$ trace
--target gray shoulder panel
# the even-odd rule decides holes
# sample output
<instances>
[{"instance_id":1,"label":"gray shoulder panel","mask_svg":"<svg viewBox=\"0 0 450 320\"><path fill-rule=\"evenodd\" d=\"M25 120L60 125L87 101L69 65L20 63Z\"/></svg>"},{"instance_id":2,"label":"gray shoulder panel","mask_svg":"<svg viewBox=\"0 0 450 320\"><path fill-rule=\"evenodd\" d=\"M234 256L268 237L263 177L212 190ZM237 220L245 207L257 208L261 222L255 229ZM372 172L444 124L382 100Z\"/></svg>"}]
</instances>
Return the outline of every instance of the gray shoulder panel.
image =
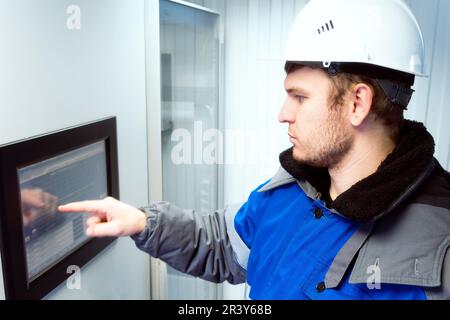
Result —
<instances>
[{"instance_id":1,"label":"gray shoulder panel","mask_svg":"<svg viewBox=\"0 0 450 320\"><path fill-rule=\"evenodd\" d=\"M326 275L325 280L325 284L326 288L336 288L341 282L344 277L347 270L352 261L359 250L369 236L373 228L373 223L365 224L360 227L340 250L334 259Z\"/></svg>"},{"instance_id":2,"label":"gray shoulder panel","mask_svg":"<svg viewBox=\"0 0 450 320\"><path fill-rule=\"evenodd\" d=\"M366 283L368 276L367 271L370 266L377 265L381 273L381 283L412 285L427 287L442 287L444 258L450 245L450 213L448 209L421 204L412 204L401 210L396 210L381 220L374 229L372 234L361 249L350 277L350 283Z\"/></svg>"},{"instance_id":3,"label":"gray shoulder panel","mask_svg":"<svg viewBox=\"0 0 450 320\"><path fill-rule=\"evenodd\" d=\"M296 181L296 179L287 172L284 168L280 167L279 169L272 179L264 186L260 189L259 188L258 192L264 192L272 190L279 187Z\"/></svg>"},{"instance_id":4,"label":"gray shoulder panel","mask_svg":"<svg viewBox=\"0 0 450 320\"><path fill-rule=\"evenodd\" d=\"M443 268L441 274L442 279L440 287L430 288L426 288L425 291L428 300L450 300L450 249L447 249L447 251L444 262Z\"/></svg>"}]
</instances>

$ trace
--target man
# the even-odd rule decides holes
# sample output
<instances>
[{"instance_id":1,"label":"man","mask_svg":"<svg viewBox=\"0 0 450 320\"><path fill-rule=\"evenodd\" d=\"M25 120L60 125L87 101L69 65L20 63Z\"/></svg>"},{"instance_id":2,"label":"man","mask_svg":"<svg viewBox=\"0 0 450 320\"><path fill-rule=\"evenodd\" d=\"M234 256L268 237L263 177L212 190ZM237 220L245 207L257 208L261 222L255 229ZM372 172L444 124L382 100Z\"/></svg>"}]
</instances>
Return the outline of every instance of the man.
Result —
<instances>
[{"instance_id":1,"label":"man","mask_svg":"<svg viewBox=\"0 0 450 320\"><path fill-rule=\"evenodd\" d=\"M293 26L288 45L285 86L287 97L279 116L280 122L289 124L289 134L293 147L280 155L281 168L271 180L257 188L243 205L229 206L208 216L200 216L191 211L179 209L168 203L154 203L141 211L111 198L100 201L89 201L61 206L60 211L86 211L94 214L88 221L87 234L91 236L132 236L139 248L165 261L178 270L213 282L249 283L251 299L450 299L450 194L450 176L434 158L434 140L422 124L402 119L412 95L415 76L422 74L423 60L423 39L417 22L404 3L399 0L350 0L342 1L312 0L302 11ZM399 46L399 34L403 37Z\"/></svg>"}]
</instances>

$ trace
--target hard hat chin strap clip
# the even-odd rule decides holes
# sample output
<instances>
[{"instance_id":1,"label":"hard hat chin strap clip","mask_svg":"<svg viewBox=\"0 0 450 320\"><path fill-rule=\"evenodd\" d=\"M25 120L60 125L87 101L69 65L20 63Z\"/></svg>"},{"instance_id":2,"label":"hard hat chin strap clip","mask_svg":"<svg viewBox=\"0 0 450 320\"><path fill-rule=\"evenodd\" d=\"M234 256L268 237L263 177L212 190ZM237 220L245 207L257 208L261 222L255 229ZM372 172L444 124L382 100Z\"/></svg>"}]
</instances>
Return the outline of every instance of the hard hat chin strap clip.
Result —
<instances>
[{"instance_id":1,"label":"hard hat chin strap clip","mask_svg":"<svg viewBox=\"0 0 450 320\"><path fill-rule=\"evenodd\" d=\"M378 79L376 80L385 93L389 100L393 103L397 104L405 110L407 110L407 107L411 99L413 94L415 91L412 89L392 82L388 80L382 80Z\"/></svg>"},{"instance_id":2,"label":"hard hat chin strap clip","mask_svg":"<svg viewBox=\"0 0 450 320\"><path fill-rule=\"evenodd\" d=\"M329 64L328 68L327 66L327 71L330 76L336 76L339 72L340 74L340 71L338 67L336 66L338 65L336 65L332 63L333 64ZM325 67L325 64L324 65Z\"/></svg>"}]
</instances>

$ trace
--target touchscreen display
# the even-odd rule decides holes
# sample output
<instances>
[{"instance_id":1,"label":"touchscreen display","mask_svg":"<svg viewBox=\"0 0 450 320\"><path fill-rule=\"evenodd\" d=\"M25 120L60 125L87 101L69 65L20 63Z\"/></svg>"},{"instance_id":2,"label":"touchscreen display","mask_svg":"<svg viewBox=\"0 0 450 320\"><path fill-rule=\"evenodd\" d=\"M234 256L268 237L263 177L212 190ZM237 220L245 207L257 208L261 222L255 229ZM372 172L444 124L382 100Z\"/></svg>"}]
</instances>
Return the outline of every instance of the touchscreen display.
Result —
<instances>
[{"instance_id":1,"label":"touchscreen display","mask_svg":"<svg viewBox=\"0 0 450 320\"><path fill-rule=\"evenodd\" d=\"M85 221L88 217L82 213L64 214L57 211L57 205L64 204L76 201L102 199L106 197L108 192L107 169L106 161L105 142L101 141L18 169L18 176L20 188L22 219L24 240L27 264L28 280L30 282L89 240L85 233Z\"/></svg>"}]
</instances>

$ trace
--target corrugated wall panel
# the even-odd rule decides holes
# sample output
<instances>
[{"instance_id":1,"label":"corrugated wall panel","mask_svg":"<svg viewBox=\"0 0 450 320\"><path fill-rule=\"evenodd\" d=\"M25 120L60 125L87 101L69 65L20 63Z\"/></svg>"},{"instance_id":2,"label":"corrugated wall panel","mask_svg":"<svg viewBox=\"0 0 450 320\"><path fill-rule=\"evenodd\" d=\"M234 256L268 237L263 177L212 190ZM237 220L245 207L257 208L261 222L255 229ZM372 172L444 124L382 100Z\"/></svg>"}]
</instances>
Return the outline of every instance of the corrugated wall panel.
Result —
<instances>
[{"instance_id":1,"label":"corrugated wall panel","mask_svg":"<svg viewBox=\"0 0 450 320\"><path fill-rule=\"evenodd\" d=\"M437 144L436 157L445 167L449 169L450 129L449 125L450 119L450 64L449 60L450 52L450 21L449 17L450 13L450 1L440 0L438 3L438 11L437 19L427 21L426 24L435 25L435 39L432 54L432 65L430 69L430 78L431 84L429 89L426 122L427 126L434 137Z\"/></svg>"},{"instance_id":2,"label":"corrugated wall panel","mask_svg":"<svg viewBox=\"0 0 450 320\"><path fill-rule=\"evenodd\" d=\"M437 19L439 0L430 0L428 1L415 1L411 4L408 3L415 13L419 23L421 26L426 49L425 57L425 63L426 73L429 74L432 65L433 51L436 35L436 25L430 22ZM414 95L406 115L407 118L414 119L418 121L425 122L426 120L427 108L429 97L429 89L431 84L430 77L426 77L424 78L417 78L414 88L416 90L416 94Z\"/></svg>"},{"instance_id":3,"label":"corrugated wall panel","mask_svg":"<svg viewBox=\"0 0 450 320\"><path fill-rule=\"evenodd\" d=\"M283 62L271 60L267 58L281 58L284 50L290 26L299 10L308 2L304 0L226 0L225 25L225 70L226 74L225 87L225 128L230 129L235 129L242 132L240 143L247 146L244 151L244 162L227 163L225 167L225 203L245 200L249 192L258 185L269 179L272 173L277 169L279 152L288 147L286 128L278 123L277 116L284 99L283 83L284 79ZM240 146L232 146L229 138L225 152L238 152Z\"/></svg>"}]
</instances>

